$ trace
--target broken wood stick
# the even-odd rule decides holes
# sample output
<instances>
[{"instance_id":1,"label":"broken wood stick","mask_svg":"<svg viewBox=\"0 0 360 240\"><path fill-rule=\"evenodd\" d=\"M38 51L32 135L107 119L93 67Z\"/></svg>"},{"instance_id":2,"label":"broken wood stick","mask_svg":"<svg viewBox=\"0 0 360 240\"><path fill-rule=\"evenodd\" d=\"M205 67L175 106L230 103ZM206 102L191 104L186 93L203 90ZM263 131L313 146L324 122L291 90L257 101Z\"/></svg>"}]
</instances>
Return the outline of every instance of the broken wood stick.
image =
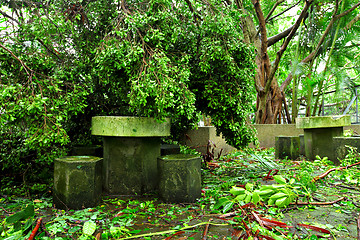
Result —
<instances>
[{"instance_id":1,"label":"broken wood stick","mask_svg":"<svg viewBox=\"0 0 360 240\"><path fill-rule=\"evenodd\" d=\"M348 166L343 167L333 168L328 170L324 173L318 176L313 178L312 181L312 182L316 182L318 180L323 178L327 176L330 172L338 170L338 171L341 170L350 168L357 165L360 165L360 162L358 162L353 164L352 164Z\"/></svg>"},{"instance_id":2,"label":"broken wood stick","mask_svg":"<svg viewBox=\"0 0 360 240\"><path fill-rule=\"evenodd\" d=\"M207 235L209 227L209 223L213 220L212 218L210 219L209 220L205 227L205 231L204 229L202 240L206 240L207 239Z\"/></svg>"},{"instance_id":3,"label":"broken wood stick","mask_svg":"<svg viewBox=\"0 0 360 240\"><path fill-rule=\"evenodd\" d=\"M28 239L28 240L32 240L35 238L35 234L36 235L39 228L41 224L42 220L42 218L39 218L37 221L36 225L30 235Z\"/></svg>"},{"instance_id":4,"label":"broken wood stick","mask_svg":"<svg viewBox=\"0 0 360 240\"><path fill-rule=\"evenodd\" d=\"M330 202L300 202L290 203L290 205L331 205L340 201L344 200L345 198L346 197L342 197L338 199Z\"/></svg>"}]
</instances>

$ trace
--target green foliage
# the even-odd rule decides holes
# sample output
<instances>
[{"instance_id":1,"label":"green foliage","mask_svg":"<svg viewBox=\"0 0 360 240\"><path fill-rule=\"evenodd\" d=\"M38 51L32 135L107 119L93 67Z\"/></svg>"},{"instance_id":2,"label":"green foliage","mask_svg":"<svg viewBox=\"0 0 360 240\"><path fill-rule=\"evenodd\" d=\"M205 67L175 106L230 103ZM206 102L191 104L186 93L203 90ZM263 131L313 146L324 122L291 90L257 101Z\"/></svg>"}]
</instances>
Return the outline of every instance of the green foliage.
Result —
<instances>
[{"instance_id":1,"label":"green foliage","mask_svg":"<svg viewBox=\"0 0 360 240\"><path fill-rule=\"evenodd\" d=\"M34 221L33 216L34 218L34 206L33 204L29 204L22 210L6 218L3 222L0 227L0 236L2 237L6 237L6 239L19 239L28 232L31 228Z\"/></svg>"},{"instance_id":2,"label":"green foliage","mask_svg":"<svg viewBox=\"0 0 360 240\"><path fill-rule=\"evenodd\" d=\"M277 175L273 179L279 184L265 185L261 185L258 189L254 190L254 185L250 183L247 183L244 188L233 186L228 193L232 194L232 197L226 197L220 198L214 206L214 209L219 209L217 208L223 207L223 212L229 211L235 203L242 205L249 203L258 204L260 201L265 202L269 205L275 205L278 207L286 207L295 200L298 196L298 191L295 189L300 187L294 187L295 179L291 179L288 183L284 177Z\"/></svg>"},{"instance_id":3,"label":"green foliage","mask_svg":"<svg viewBox=\"0 0 360 240\"><path fill-rule=\"evenodd\" d=\"M7 34L0 48L0 171L28 181L37 179L51 164L55 158L64 155L73 144L99 143L99 139L90 136L91 117L97 115L128 115L152 117L162 120L166 117L172 118L172 133L176 137L187 128L196 125L200 111L211 116L216 127L230 143L237 147L243 147L254 140L254 133L246 127L252 101L253 51L243 43L239 12L230 6L225 7L221 1L214 1L210 4L199 2L193 3L193 11L186 2L176 2L165 0L156 0L145 2L138 0L124 7L119 2L93 1L83 6L79 3L72 5L63 0L40 6L32 0L13 5L8 2L9 12L20 12L27 17L18 19L15 28L6 27ZM1 16L1 20L10 23L12 19Z\"/></svg>"}]
</instances>

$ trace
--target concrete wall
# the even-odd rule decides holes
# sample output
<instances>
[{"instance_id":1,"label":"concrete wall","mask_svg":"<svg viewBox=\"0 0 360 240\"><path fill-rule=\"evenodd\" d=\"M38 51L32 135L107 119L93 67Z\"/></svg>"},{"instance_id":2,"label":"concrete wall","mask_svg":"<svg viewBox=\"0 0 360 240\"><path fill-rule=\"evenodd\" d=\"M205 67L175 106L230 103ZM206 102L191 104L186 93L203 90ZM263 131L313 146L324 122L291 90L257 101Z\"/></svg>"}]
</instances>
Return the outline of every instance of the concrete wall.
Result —
<instances>
[{"instance_id":1,"label":"concrete wall","mask_svg":"<svg viewBox=\"0 0 360 240\"><path fill-rule=\"evenodd\" d=\"M251 126L257 130L257 135L260 145L260 147L267 147L265 148L275 147L275 137L278 136L297 136L304 133L303 129L297 129L295 124L255 124ZM356 135L360 135L360 126L359 124L355 124L353 125L344 127L344 130L347 130L352 129ZM251 144L250 147L251 147L255 146Z\"/></svg>"},{"instance_id":2,"label":"concrete wall","mask_svg":"<svg viewBox=\"0 0 360 240\"><path fill-rule=\"evenodd\" d=\"M206 153L206 147L209 140L215 143L216 147L215 151L216 155L222 148L223 150L223 154L226 154L236 149L235 148L227 144L225 140L221 135L219 136L216 135L216 128L212 126L207 126L201 127L195 130L188 130L182 139L181 143L189 146L194 148L200 152ZM260 145L258 146L268 148L275 147L275 136L297 136L304 133L303 129L297 129L295 124L255 124L250 126L257 130L257 135ZM360 135L360 124L356 124L358 125L353 125L344 127L344 130L352 129L355 135ZM249 147L254 147L254 145L250 143Z\"/></svg>"},{"instance_id":3,"label":"concrete wall","mask_svg":"<svg viewBox=\"0 0 360 240\"><path fill-rule=\"evenodd\" d=\"M215 144L216 145L215 152L215 157L217 157L217 155L221 150L222 148L222 155L224 155L236 149L230 145L227 144L225 140L221 135L219 136L216 135L216 128L213 126L206 126L202 127L198 127L198 129L190 130L187 131L180 142L181 143L188 146L193 148L202 153L206 153L207 145L210 139L211 145Z\"/></svg>"},{"instance_id":4,"label":"concrete wall","mask_svg":"<svg viewBox=\"0 0 360 240\"><path fill-rule=\"evenodd\" d=\"M271 147L275 147L275 137L278 136L297 136L304 133L305 132L301 129L297 129L295 124L255 124L251 126L256 129L260 147L270 148ZM251 147L255 146L251 144L250 147Z\"/></svg>"}]
</instances>

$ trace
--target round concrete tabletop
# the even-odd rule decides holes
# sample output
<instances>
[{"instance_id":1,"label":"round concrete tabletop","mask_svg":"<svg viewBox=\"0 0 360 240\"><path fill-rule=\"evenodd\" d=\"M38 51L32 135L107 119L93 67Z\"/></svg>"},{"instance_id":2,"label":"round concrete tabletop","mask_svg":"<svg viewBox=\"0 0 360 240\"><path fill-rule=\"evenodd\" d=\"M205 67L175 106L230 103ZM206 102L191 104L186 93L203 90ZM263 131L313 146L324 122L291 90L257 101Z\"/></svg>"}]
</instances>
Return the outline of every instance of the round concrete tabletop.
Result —
<instances>
[{"instance_id":1,"label":"round concrete tabletop","mask_svg":"<svg viewBox=\"0 0 360 240\"><path fill-rule=\"evenodd\" d=\"M141 117L131 117L109 116L97 116L92 118L92 135L106 136L129 137L155 137L170 136L170 119L166 118L164 122L160 122L153 118Z\"/></svg>"},{"instance_id":2,"label":"round concrete tabletop","mask_svg":"<svg viewBox=\"0 0 360 240\"><path fill-rule=\"evenodd\" d=\"M337 127L350 126L351 124L351 116L349 115L331 115L329 116L321 116L307 117L297 118L296 121L296 127L299 128L307 129L322 128L328 128Z\"/></svg>"}]
</instances>

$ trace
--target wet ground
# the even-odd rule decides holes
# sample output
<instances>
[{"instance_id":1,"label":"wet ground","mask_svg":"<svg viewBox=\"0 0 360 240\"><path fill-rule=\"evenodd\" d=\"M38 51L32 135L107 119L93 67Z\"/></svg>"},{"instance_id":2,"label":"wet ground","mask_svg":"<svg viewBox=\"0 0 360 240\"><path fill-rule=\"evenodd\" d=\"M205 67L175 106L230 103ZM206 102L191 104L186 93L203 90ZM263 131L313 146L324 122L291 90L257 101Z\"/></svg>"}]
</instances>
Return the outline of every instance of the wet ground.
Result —
<instances>
[{"instance_id":1,"label":"wet ground","mask_svg":"<svg viewBox=\"0 0 360 240\"><path fill-rule=\"evenodd\" d=\"M354 168L349 172L333 172L321 180L317 181L314 191L309 191L310 204L306 204L306 196L300 196L297 203L281 208L259 204L257 206L250 204L243 206L236 204L227 211L217 210L213 208L217 199L223 196L230 196L228 191L232 185L241 185L249 181L260 185L273 184L274 180L263 178L269 174L265 172L259 172L257 166L250 168L256 163L236 158L231 162L225 162L223 168L219 168L203 171L202 198L194 203L163 203L156 194L143 196L104 196L102 201L97 207L76 211L72 210L66 211L53 208L52 197L45 198L41 197L31 199L11 197L0 194L0 220L9 232L13 226L6 226L4 219L20 211L30 204L34 204L36 214L29 219L32 224L31 229L38 218L42 217L43 221L36 239L155 239L169 240L174 239L249 239L246 234L250 233L254 236L264 236L263 239L357 239L359 229L358 222L360 211L360 189L359 168ZM308 162L299 169L299 162L286 162L279 174L298 179L304 182L304 176L311 180L329 168L321 164L309 166ZM95 224L94 232L88 236L84 236L84 224L90 221ZM304 167L316 169L306 176ZM31 234L28 228L19 239L23 239L26 234ZM23 220L22 229L27 224Z\"/></svg>"}]
</instances>

